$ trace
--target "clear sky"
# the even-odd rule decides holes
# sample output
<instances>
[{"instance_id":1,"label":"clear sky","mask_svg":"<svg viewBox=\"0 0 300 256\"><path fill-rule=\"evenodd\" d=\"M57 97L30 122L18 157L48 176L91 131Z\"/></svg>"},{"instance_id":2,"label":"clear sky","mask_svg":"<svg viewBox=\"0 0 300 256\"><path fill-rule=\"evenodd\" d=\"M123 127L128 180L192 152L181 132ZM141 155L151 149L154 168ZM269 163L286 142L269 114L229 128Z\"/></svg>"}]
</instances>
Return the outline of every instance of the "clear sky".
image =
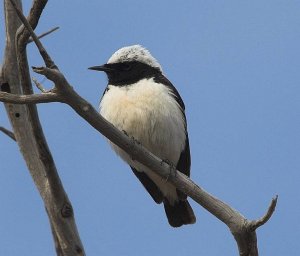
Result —
<instances>
[{"instance_id":1,"label":"clear sky","mask_svg":"<svg viewBox=\"0 0 300 256\"><path fill-rule=\"evenodd\" d=\"M192 158L192 179L206 190L228 203L249 219L262 217L272 197L279 194L277 210L271 220L257 231L260 255L299 255L300 217L300 134L300 4L299 0L239 1L133 1L49 1L36 32L41 33L55 26L60 26L60 30L42 40L46 48L77 92L97 107L107 82L105 75L87 70L89 66L104 64L112 53L122 46L141 43L158 59L166 75L178 89L185 102ZM45 104L38 106L41 121L65 188L73 204L79 230L87 255L173 255L238 255L235 241L226 226L190 199L197 217L196 225L173 229L168 224L162 206L156 205L132 173L129 167L119 159L109 147L105 138L99 134L67 106L60 104ZM50 229L44 207L15 143L6 136L0 135L0 255L22 255L26 256L55 255ZM28 50L30 65L38 66L43 64L34 45L30 43ZM0 105L0 125L10 128L3 105ZM0 50L2 54L4 45L3 12L1 8L1 31ZM27 0L24 4L26 14L31 1ZM52 84L44 80L45 87L50 88ZM35 75L41 82L42 77Z\"/></svg>"}]
</instances>

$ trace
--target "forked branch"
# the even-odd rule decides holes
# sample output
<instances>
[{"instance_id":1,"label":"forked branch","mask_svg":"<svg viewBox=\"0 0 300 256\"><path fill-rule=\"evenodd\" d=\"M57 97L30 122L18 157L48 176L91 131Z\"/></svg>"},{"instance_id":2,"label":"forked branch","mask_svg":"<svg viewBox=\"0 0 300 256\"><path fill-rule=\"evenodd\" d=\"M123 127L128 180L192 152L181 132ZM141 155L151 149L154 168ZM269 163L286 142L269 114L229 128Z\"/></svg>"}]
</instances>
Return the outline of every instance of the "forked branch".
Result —
<instances>
[{"instance_id":1,"label":"forked branch","mask_svg":"<svg viewBox=\"0 0 300 256\"><path fill-rule=\"evenodd\" d=\"M1 87L0 98L5 102L5 107L14 131L14 134L31 175L36 186L42 198L49 217L50 224L56 247L57 256L72 256L76 255L81 256L85 254L77 229L71 204L61 182L52 156L47 144L38 116L36 105L30 103L60 101L59 95L54 95L50 92L46 94L34 95L32 87L26 52L26 47L31 34L28 31L20 22L20 18L33 28L37 26L39 19L48 0L34 0L28 16L28 20L22 15L21 6L21 0L4 0L4 9L6 30L6 44L3 64L0 73L0 81ZM54 67L48 54L45 52L41 54L46 59L49 66ZM19 103L23 102L21 106L10 103ZM19 17L15 14L17 9Z\"/></svg>"}]
</instances>

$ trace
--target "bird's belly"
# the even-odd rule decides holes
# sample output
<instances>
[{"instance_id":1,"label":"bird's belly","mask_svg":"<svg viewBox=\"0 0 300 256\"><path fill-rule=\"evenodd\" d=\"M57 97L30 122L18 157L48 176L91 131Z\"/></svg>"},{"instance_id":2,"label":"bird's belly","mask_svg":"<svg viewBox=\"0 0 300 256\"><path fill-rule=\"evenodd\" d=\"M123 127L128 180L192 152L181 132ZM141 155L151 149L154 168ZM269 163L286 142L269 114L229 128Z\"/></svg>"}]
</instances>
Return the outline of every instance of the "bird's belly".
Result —
<instances>
[{"instance_id":1,"label":"bird's belly","mask_svg":"<svg viewBox=\"0 0 300 256\"><path fill-rule=\"evenodd\" d=\"M181 146L177 144L178 131L175 123L172 117L166 117L158 110L150 109L145 106L141 108L138 106L130 106L124 107L118 110L119 114L115 119L106 119L113 124L120 130L126 132L129 137L133 137L155 155L162 159L167 159L176 165L182 150Z\"/></svg>"},{"instance_id":2,"label":"bird's belly","mask_svg":"<svg viewBox=\"0 0 300 256\"><path fill-rule=\"evenodd\" d=\"M184 149L186 137L184 118L181 110L176 101L165 86L150 81L132 85L128 88L114 86L110 86L108 91L103 97L100 107L100 114L120 130L125 131L128 135L133 137L137 140L150 151L161 159L167 159L175 165L176 165L182 151Z\"/></svg>"},{"instance_id":3,"label":"bird's belly","mask_svg":"<svg viewBox=\"0 0 300 256\"><path fill-rule=\"evenodd\" d=\"M184 120L181 110L176 101L164 88L153 88L153 83L149 91L146 87L142 90L136 90L132 92L121 87L111 87L108 92L104 95L100 105L100 114L120 130L125 131L128 135L133 137L141 143L146 148L155 155L161 159L170 161L176 166L181 153L184 149L186 137ZM165 181L162 181L160 177L139 163L135 161L124 151L112 143L111 144L115 152L129 164L134 167L139 171L146 172L149 177L159 186L165 195L176 193L173 186L167 185Z\"/></svg>"}]
</instances>

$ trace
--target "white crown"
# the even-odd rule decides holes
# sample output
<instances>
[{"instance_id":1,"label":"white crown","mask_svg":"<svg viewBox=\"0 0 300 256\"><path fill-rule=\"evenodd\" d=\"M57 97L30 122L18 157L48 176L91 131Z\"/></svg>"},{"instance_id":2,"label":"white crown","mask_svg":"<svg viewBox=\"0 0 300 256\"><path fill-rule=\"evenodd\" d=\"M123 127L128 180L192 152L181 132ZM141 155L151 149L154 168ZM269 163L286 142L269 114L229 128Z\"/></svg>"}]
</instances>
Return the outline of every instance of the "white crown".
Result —
<instances>
[{"instance_id":1,"label":"white crown","mask_svg":"<svg viewBox=\"0 0 300 256\"><path fill-rule=\"evenodd\" d=\"M134 45L130 46L124 47L116 51L109 59L107 63L109 64L130 61L138 61L142 63L144 63L152 67L157 68L162 71L162 69L160 65L157 61L150 53L148 50L140 45Z\"/></svg>"}]
</instances>

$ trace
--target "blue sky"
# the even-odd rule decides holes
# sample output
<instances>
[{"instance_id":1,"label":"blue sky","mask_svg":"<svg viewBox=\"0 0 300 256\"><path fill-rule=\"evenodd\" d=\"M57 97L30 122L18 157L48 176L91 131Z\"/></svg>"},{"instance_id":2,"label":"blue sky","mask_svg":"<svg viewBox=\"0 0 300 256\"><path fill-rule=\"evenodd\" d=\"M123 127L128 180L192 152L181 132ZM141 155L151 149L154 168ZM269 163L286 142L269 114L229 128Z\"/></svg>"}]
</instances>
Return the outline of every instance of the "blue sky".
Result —
<instances>
[{"instance_id":1,"label":"blue sky","mask_svg":"<svg viewBox=\"0 0 300 256\"><path fill-rule=\"evenodd\" d=\"M300 71L300 1L171 1L133 1L49 1L36 32L41 33L55 26L60 26L60 30L44 39L43 43L57 64L77 91L96 107L106 85L106 75L87 70L87 67L105 63L112 53L122 46L141 43L157 58L167 76L177 88L185 101L192 158L192 179L206 190L228 203L249 219L262 217L273 195L279 194L278 206L272 219L257 231L260 255L299 255L300 217L299 173L300 163ZM41 121L61 177L75 210L76 220L87 255L237 255L237 248L234 240L226 226L190 199L197 216L197 224L177 229L168 226L163 207L155 204L126 165L110 149L105 138L99 134L67 106L57 103L38 106ZM54 248L47 218L43 204L31 179L16 144L6 136L0 134L0 255L54 255ZM32 43L28 48L30 65L37 66L44 64ZM3 106L0 106L0 125L10 128ZM24 8L27 13L31 1L24 2ZM51 88L51 82L43 81L45 87ZM3 52L4 41L2 36L0 51ZM41 82L43 77L34 74ZM3 9L0 17L3 25ZM2 25L0 31L3 36L4 30Z\"/></svg>"}]
</instances>

